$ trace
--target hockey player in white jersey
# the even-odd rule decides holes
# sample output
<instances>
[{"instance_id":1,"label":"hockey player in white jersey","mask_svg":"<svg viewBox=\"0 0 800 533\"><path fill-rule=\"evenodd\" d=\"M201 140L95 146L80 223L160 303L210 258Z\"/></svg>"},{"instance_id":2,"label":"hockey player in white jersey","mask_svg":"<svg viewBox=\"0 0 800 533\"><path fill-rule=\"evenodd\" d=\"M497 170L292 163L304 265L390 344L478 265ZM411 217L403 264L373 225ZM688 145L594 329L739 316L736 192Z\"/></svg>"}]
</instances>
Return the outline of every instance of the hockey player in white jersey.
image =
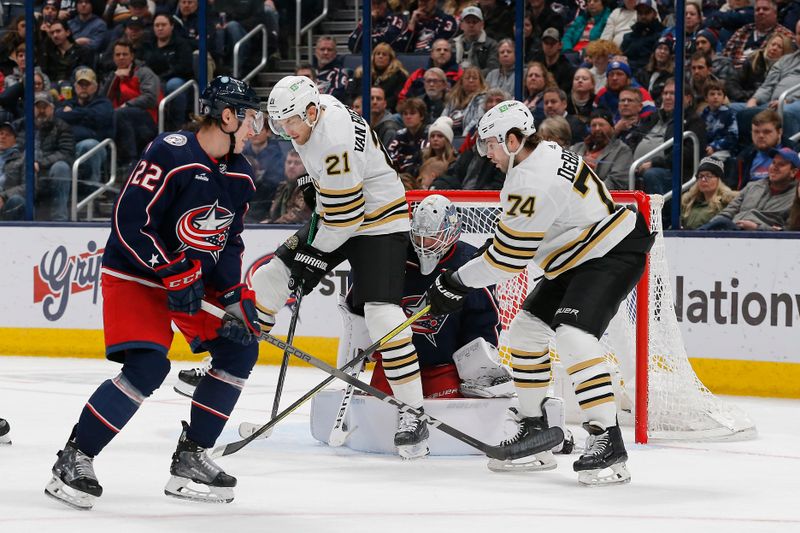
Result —
<instances>
[{"instance_id":1,"label":"hockey player in white jersey","mask_svg":"<svg viewBox=\"0 0 800 533\"><path fill-rule=\"evenodd\" d=\"M514 380L519 399L518 432L511 440L547 427L547 421L541 407L551 375L549 345L551 338L569 375L585 419L584 427L589 434L586 449L573 466L582 484L593 485L629 482L630 476L625 465L627 457L618 423L611 378L599 340L626 295L633 289L643 273L646 257L654 239L641 215L614 202L606 187L581 157L537 136L530 111L520 102L511 100L496 105L479 122L478 150L507 175L500 195L502 211L493 240L484 253L455 271L444 271L427 292L433 313L448 313L459 309L467 292L518 275L532 259L544 272L544 277L527 297L510 326L509 343ZM557 467L550 451L512 462L489 461L491 470L545 470Z\"/></svg>"},{"instance_id":2,"label":"hockey player in white jersey","mask_svg":"<svg viewBox=\"0 0 800 533\"><path fill-rule=\"evenodd\" d=\"M309 225L301 229L276 251L276 258L253 273L252 280L264 328L268 330L274 325L274 316L284 304L291 289L309 293L324 275L345 259L349 261L354 278L353 290L356 303L364 305L366 323L372 340L376 341L406 318L400 305L403 289L409 225L408 207L403 186L381 142L362 117L330 95L320 95L314 83L305 76L286 76L276 84L269 96L268 109L270 126L276 134L291 140L302 159L314 188L319 223L312 241L308 245ZM419 366L409 326L382 349L384 367L395 397L413 407L422 410L423 400ZM428 427L412 414L402 413L394 441L400 455L406 459L427 455Z\"/></svg>"}]
</instances>

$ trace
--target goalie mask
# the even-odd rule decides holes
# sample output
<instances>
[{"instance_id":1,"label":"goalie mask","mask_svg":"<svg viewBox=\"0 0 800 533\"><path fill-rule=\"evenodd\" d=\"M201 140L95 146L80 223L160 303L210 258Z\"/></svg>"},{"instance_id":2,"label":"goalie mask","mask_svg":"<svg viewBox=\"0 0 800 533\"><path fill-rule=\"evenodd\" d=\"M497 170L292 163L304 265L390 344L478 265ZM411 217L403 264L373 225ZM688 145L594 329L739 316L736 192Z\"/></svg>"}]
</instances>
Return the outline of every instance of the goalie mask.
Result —
<instances>
[{"instance_id":1,"label":"goalie mask","mask_svg":"<svg viewBox=\"0 0 800 533\"><path fill-rule=\"evenodd\" d=\"M308 107L312 105L320 108L320 92L312 80L304 76L286 76L275 85L270 93L267 108L269 119L269 126L274 133L287 140L292 140L280 123L285 120L296 120L304 122L310 127L314 128L314 123L310 122L307 112Z\"/></svg>"},{"instance_id":2,"label":"goalie mask","mask_svg":"<svg viewBox=\"0 0 800 533\"><path fill-rule=\"evenodd\" d=\"M410 231L412 243L415 251L420 261L420 268L423 275L430 274L441 259L459 239L461 232L461 220L453 203L442 195L435 194L427 197L417 205L413 212Z\"/></svg>"},{"instance_id":3,"label":"goalie mask","mask_svg":"<svg viewBox=\"0 0 800 533\"><path fill-rule=\"evenodd\" d=\"M506 143L506 138L509 130L517 127L525 138L536 133L533 116L527 106L517 100L507 100L496 105L480 119L478 127L478 136L476 147L479 155L486 158L488 151L488 141L495 137L503 150L512 159L509 168L513 167L514 156L522 149L522 145L513 153L509 152Z\"/></svg>"}]
</instances>

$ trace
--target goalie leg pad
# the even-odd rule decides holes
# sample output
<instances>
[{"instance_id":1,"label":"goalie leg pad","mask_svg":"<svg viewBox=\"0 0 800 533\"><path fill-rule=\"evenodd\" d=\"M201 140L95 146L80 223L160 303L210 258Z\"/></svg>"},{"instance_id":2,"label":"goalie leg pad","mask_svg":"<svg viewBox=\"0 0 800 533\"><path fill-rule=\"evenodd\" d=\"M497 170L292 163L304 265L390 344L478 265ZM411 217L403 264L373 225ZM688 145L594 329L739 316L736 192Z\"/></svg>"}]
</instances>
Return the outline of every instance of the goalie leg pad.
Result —
<instances>
[{"instance_id":1,"label":"goalie leg pad","mask_svg":"<svg viewBox=\"0 0 800 533\"><path fill-rule=\"evenodd\" d=\"M252 273L251 280L252 288L256 294L257 310L262 331L269 332L275 324L275 315L284 305L290 293L288 286L290 270L280 258L274 257L271 261L259 267Z\"/></svg>"},{"instance_id":2,"label":"goalie leg pad","mask_svg":"<svg viewBox=\"0 0 800 533\"><path fill-rule=\"evenodd\" d=\"M511 371L499 362L497 349L491 345L482 337L478 337L453 353L453 360L458 371L458 375L461 381L460 390L465 397L487 398L500 397L512 397L515 391Z\"/></svg>"},{"instance_id":3,"label":"goalie leg pad","mask_svg":"<svg viewBox=\"0 0 800 533\"><path fill-rule=\"evenodd\" d=\"M526 417L537 417L542 416L541 404L546 395L551 376L551 366L549 345L553 335L553 331L548 325L528 311L520 310L512 321L509 330L509 347L513 377L520 405L520 414Z\"/></svg>"},{"instance_id":4,"label":"goalie leg pad","mask_svg":"<svg viewBox=\"0 0 800 533\"><path fill-rule=\"evenodd\" d=\"M364 316L359 315L351 312L349 307L342 297L340 296L338 303L338 307L342 320L343 327L337 354L337 367L341 367L357 356L359 352L372 344Z\"/></svg>"},{"instance_id":5,"label":"goalie leg pad","mask_svg":"<svg viewBox=\"0 0 800 533\"><path fill-rule=\"evenodd\" d=\"M422 407L423 399L419 365L416 351L412 342L412 329L408 327L380 348L384 371L395 397L415 408ZM406 320L405 312L396 304L370 302L365 304L365 314L366 324L373 342L377 341L389 331Z\"/></svg>"},{"instance_id":6,"label":"goalie leg pad","mask_svg":"<svg viewBox=\"0 0 800 533\"><path fill-rule=\"evenodd\" d=\"M596 420L605 427L616 425L616 409L614 393L609 367L604 356L604 351L599 341L592 335L578 328L567 325L560 325L556 331L556 346L564 366L572 382L576 397L585 417L591 420Z\"/></svg>"}]
</instances>

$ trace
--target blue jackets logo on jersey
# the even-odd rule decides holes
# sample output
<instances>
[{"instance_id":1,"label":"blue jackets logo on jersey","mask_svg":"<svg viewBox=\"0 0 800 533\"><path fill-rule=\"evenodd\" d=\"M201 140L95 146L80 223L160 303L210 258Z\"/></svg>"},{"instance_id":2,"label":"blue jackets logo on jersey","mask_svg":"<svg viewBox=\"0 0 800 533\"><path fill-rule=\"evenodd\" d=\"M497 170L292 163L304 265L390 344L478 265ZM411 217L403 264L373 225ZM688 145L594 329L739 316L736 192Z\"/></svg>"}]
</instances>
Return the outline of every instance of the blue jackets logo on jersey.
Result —
<instances>
[{"instance_id":1,"label":"blue jackets logo on jersey","mask_svg":"<svg viewBox=\"0 0 800 533\"><path fill-rule=\"evenodd\" d=\"M440 316L432 315L428 313L419 318L412 326L413 333L423 335L433 346L437 346L435 338L448 318L448 315ZM427 303L424 295L413 295L403 297L401 301L401 306L407 317L409 317L423 308Z\"/></svg>"},{"instance_id":2,"label":"blue jackets logo on jersey","mask_svg":"<svg viewBox=\"0 0 800 533\"><path fill-rule=\"evenodd\" d=\"M225 247L230 227L234 219L234 214L227 209L219 206L216 201L213 205L202 206L191 210L183 214L180 218L177 225L177 234L182 243L179 251L191 248L210 253L217 261L220 251Z\"/></svg>"}]
</instances>

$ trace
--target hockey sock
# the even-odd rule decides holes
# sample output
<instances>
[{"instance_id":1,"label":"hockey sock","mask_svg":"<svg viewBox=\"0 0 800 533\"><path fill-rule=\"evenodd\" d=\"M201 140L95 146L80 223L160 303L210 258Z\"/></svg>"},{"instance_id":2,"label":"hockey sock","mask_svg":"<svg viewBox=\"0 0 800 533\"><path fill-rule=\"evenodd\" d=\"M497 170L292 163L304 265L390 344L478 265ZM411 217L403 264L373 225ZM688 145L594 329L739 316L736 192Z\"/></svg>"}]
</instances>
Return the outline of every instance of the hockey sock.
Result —
<instances>
[{"instance_id":1,"label":"hockey sock","mask_svg":"<svg viewBox=\"0 0 800 533\"><path fill-rule=\"evenodd\" d=\"M410 327L402 331L391 341L385 344L381 349L382 362L385 374L395 397L401 401L415 408L420 408L423 404L423 398L419 364L416 351L412 342L412 332ZM365 303L365 318L371 339L376 341L406 319L405 314L398 305L383 303Z\"/></svg>"},{"instance_id":2,"label":"hockey sock","mask_svg":"<svg viewBox=\"0 0 800 533\"><path fill-rule=\"evenodd\" d=\"M616 425L616 407L611 377L601 344L593 335L572 326L560 325L556 331L556 340L558 351L572 382L577 400L587 420L597 421L605 427Z\"/></svg>"},{"instance_id":3,"label":"hockey sock","mask_svg":"<svg viewBox=\"0 0 800 533\"><path fill-rule=\"evenodd\" d=\"M187 434L188 438L204 448L212 447L221 433L240 395L246 380L232 375L223 370L213 368L201 380L196 389L191 404L191 423Z\"/></svg>"},{"instance_id":4,"label":"hockey sock","mask_svg":"<svg viewBox=\"0 0 800 533\"><path fill-rule=\"evenodd\" d=\"M553 333L551 328L544 322L527 311L521 310L515 317L510 325L508 346L511 356L512 373L520 407L520 414L524 417L542 417L542 409L541 404L547 394L547 390L551 377L551 365L549 345Z\"/></svg>"},{"instance_id":5,"label":"hockey sock","mask_svg":"<svg viewBox=\"0 0 800 533\"><path fill-rule=\"evenodd\" d=\"M278 311L284 306L289 295L288 283L290 275L289 267L277 256L267 263L260 266L251 274L251 285L256 294L257 307L259 312L259 319L262 325L262 330L269 332L275 322L274 318Z\"/></svg>"},{"instance_id":6,"label":"hockey sock","mask_svg":"<svg viewBox=\"0 0 800 533\"><path fill-rule=\"evenodd\" d=\"M112 379L107 380L101 384L90 398L82 410L76 430L75 437L78 449L92 457L98 454L128 422L138 409L144 399L143 395L131 385L122 373Z\"/></svg>"}]
</instances>

